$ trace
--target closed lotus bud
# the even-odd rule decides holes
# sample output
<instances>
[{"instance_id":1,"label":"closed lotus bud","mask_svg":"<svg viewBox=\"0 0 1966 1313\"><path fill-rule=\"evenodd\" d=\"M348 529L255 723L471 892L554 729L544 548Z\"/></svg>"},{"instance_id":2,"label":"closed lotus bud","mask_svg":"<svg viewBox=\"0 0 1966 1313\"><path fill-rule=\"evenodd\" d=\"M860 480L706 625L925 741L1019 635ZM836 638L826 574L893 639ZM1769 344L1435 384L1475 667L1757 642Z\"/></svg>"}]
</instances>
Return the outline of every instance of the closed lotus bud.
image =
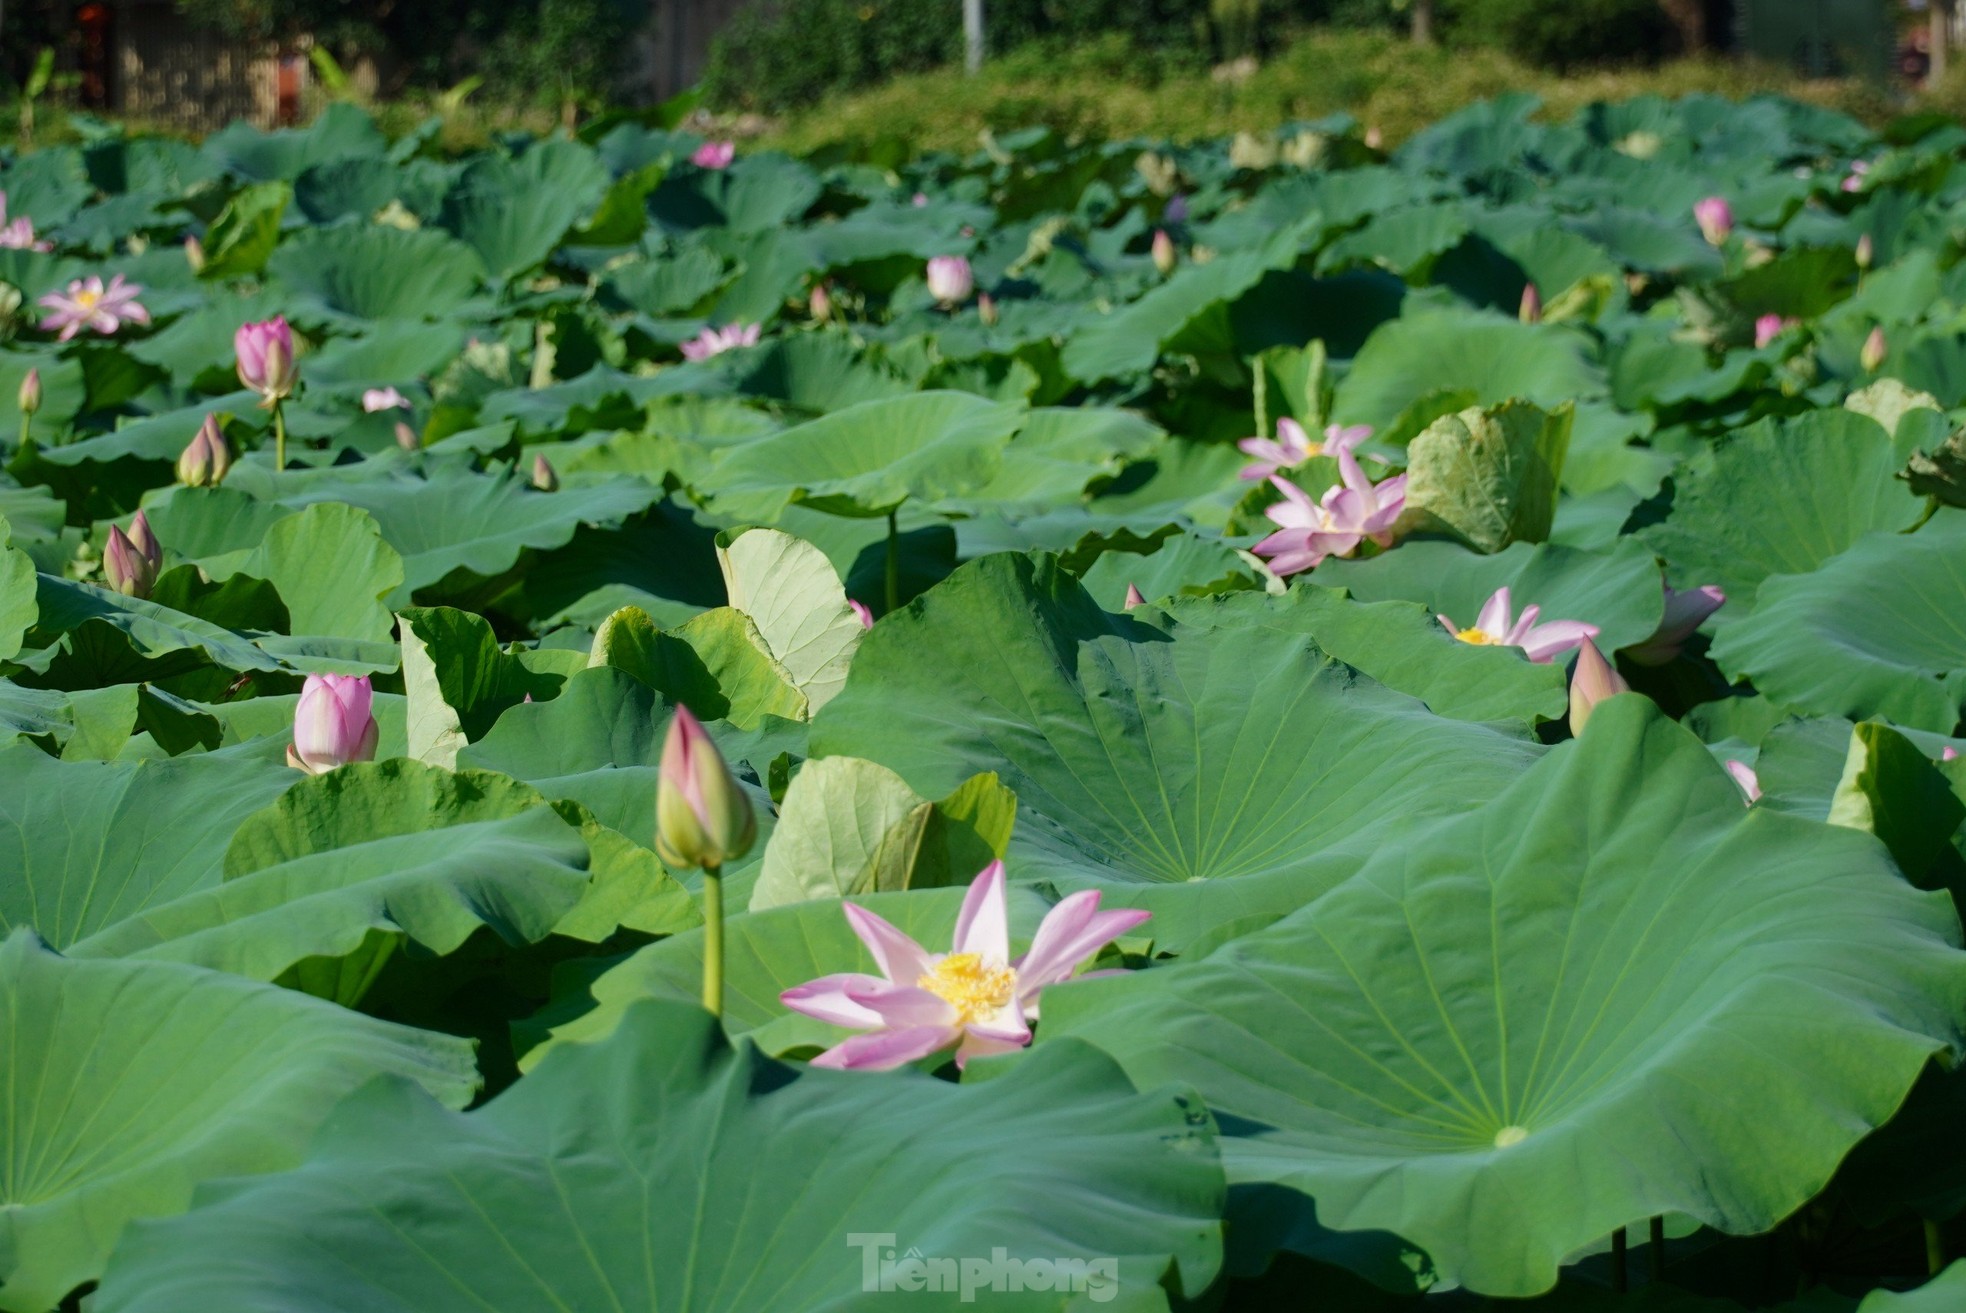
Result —
<instances>
[{"instance_id":1,"label":"closed lotus bud","mask_svg":"<svg viewBox=\"0 0 1966 1313\"><path fill-rule=\"evenodd\" d=\"M825 323L831 319L833 311L831 297L823 283L814 286L809 299L809 308L812 319L816 322Z\"/></svg>"},{"instance_id":2,"label":"closed lotus bud","mask_svg":"<svg viewBox=\"0 0 1966 1313\"><path fill-rule=\"evenodd\" d=\"M119 526L111 526L103 555L104 582L115 592L139 599L148 598L156 582L156 567Z\"/></svg>"},{"instance_id":3,"label":"closed lotus bud","mask_svg":"<svg viewBox=\"0 0 1966 1313\"><path fill-rule=\"evenodd\" d=\"M1723 198L1715 196L1704 199L1694 205L1695 219L1703 235L1709 244L1717 247L1725 244L1733 229L1734 217L1729 203Z\"/></svg>"},{"instance_id":4,"label":"closed lotus bud","mask_svg":"<svg viewBox=\"0 0 1966 1313\"><path fill-rule=\"evenodd\" d=\"M756 822L752 807L707 732L687 708L679 705L671 722L660 761L656 815L656 852L672 868L720 868L748 852L756 837Z\"/></svg>"},{"instance_id":5,"label":"closed lotus bud","mask_svg":"<svg viewBox=\"0 0 1966 1313\"><path fill-rule=\"evenodd\" d=\"M926 279L929 292L934 299L946 306L953 306L966 300L974 288L974 276L968 260L961 256L940 256L929 259L926 268Z\"/></svg>"},{"instance_id":6,"label":"closed lotus bud","mask_svg":"<svg viewBox=\"0 0 1966 1313\"><path fill-rule=\"evenodd\" d=\"M1533 282L1525 286L1519 306L1519 318L1523 323L1532 324L1541 323L1543 316L1543 303L1538 289Z\"/></svg>"},{"instance_id":7,"label":"closed lotus bud","mask_svg":"<svg viewBox=\"0 0 1966 1313\"><path fill-rule=\"evenodd\" d=\"M1165 277L1173 272L1178 262L1178 254L1171 238L1164 229L1157 229L1151 242L1151 258L1156 269Z\"/></svg>"},{"instance_id":8,"label":"closed lotus bud","mask_svg":"<svg viewBox=\"0 0 1966 1313\"><path fill-rule=\"evenodd\" d=\"M213 415L207 414L199 429L178 459L176 470L179 482L189 487L217 486L223 481L231 465L229 446Z\"/></svg>"},{"instance_id":9,"label":"closed lotus bud","mask_svg":"<svg viewBox=\"0 0 1966 1313\"><path fill-rule=\"evenodd\" d=\"M372 713L372 686L368 676L308 675L295 710L294 741L287 751L287 764L315 776L349 763L373 761L377 749L378 727Z\"/></svg>"},{"instance_id":10,"label":"closed lotus bud","mask_svg":"<svg viewBox=\"0 0 1966 1313\"><path fill-rule=\"evenodd\" d=\"M291 329L282 316L272 320L242 325L235 335L235 351L238 376L245 387L261 396L263 406L271 407L292 393L297 382L297 370Z\"/></svg>"},{"instance_id":11,"label":"closed lotus bud","mask_svg":"<svg viewBox=\"0 0 1966 1313\"><path fill-rule=\"evenodd\" d=\"M1130 611L1145 604L1146 600L1135 584L1129 583L1123 604L1124 610Z\"/></svg>"},{"instance_id":12,"label":"closed lotus bud","mask_svg":"<svg viewBox=\"0 0 1966 1313\"><path fill-rule=\"evenodd\" d=\"M18 409L24 415L32 415L38 412L42 404L42 387L38 368L30 368L20 383L17 400Z\"/></svg>"},{"instance_id":13,"label":"closed lotus bud","mask_svg":"<svg viewBox=\"0 0 1966 1313\"><path fill-rule=\"evenodd\" d=\"M186 239L184 250L187 262L194 273L201 273L206 262L204 249L200 240L195 235Z\"/></svg>"},{"instance_id":14,"label":"closed lotus bud","mask_svg":"<svg viewBox=\"0 0 1966 1313\"><path fill-rule=\"evenodd\" d=\"M534 458L531 470L531 482L536 489L546 492L556 491L560 486L556 471L543 453L537 453Z\"/></svg>"},{"instance_id":15,"label":"closed lotus bud","mask_svg":"<svg viewBox=\"0 0 1966 1313\"><path fill-rule=\"evenodd\" d=\"M1860 364L1867 373L1875 373L1882 367L1888 357L1888 342L1881 326L1874 328L1862 346L1860 353Z\"/></svg>"},{"instance_id":16,"label":"closed lotus bud","mask_svg":"<svg viewBox=\"0 0 1966 1313\"><path fill-rule=\"evenodd\" d=\"M150 525L146 513L140 510L133 518L127 535L130 542L149 562L154 570L162 569L162 552L161 545Z\"/></svg>"},{"instance_id":17,"label":"closed lotus bud","mask_svg":"<svg viewBox=\"0 0 1966 1313\"><path fill-rule=\"evenodd\" d=\"M1572 735L1581 736L1595 706L1610 697L1630 691L1630 687L1590 639L1586 638L1581 644L1571 679L1569 721Z\"/></svg>"},{"instance_id":18,"label":"closed lotus bud","mask_svg":"<svg viewBox=\"0 0 1966 1313\"><path fill-rule=\"evenodd\" d=\"M1369 126L1364 136L1364 144L1370 149L1376 151L1382 150L1384 145L1384 138L1381 130L1377 125Z\"/></svg>"},{"instance_id":19,"label":"closed lotus bud","mask_svg":"<svg viewBox=\"0 0 1966 1313\"><path fill-rule=\"evenodd\" d=\"M986 326L993 326L999 321L999 314L997 306L993 298L985 292L978 297L978 312L981 322Z\"/></svg>"},{"instance_id":20,"label":"closed lotus bud","mask_svg":"<svg viewBox=\"0 0 1966 1313\"><path fill-rule=\"evenodd\" d=\"M1868 232L1860 237L1855 250L1855 259L1859 269L1867 271L1873 266L1875 258L1875 249L1873 237Z\"/></svg>"},{"instance_id":21,"label":"closed lotus bud","mask_svg":"<svg viewBox=\"0 0 1966 1313\"><path fill-rule=\"evenodd\" d=\"M398 421L394 427L395 438L399 447L407 451L415 451L421 448L421 437L414 428L406 422Z\"/></svg>"}]
</instances>

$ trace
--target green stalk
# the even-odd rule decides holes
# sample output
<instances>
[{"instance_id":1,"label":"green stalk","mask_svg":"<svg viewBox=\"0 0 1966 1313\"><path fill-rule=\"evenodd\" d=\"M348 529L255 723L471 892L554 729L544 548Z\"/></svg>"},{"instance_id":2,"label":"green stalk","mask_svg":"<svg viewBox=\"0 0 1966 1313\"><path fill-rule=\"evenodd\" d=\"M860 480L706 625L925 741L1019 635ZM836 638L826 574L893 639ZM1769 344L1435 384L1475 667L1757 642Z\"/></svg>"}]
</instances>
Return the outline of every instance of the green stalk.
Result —
<instances>
[{"instance_id":1,"label":"green stalk","mask_svg":"<svg viewBox=\"0 0 1966 1313\"><path fill-rule=\"evenodd\" d=\"M885 580L885 613L891 613L899 608L899 562L898 507L888 512L888 529Z\"/></svg>"},{"instance_id":2,"label":"green stalk","mask_svg":"<svg viewBox=\"0 0 1966 1313\"><path fill-rule=\"evenodd\" d=\"M283 471L286 464L286 428L284 424L283 403L276 401L273 410L273 423L275 432L276 470Z\"/></svg>"},{"instance_id":3,"label":"green stalk","mask_svg":"<svg viewBox=\"0 0 1966 1313\"><path fill-rule=\"evenodd\" d=\"M20 434L18 450L25 451L30 438L31 416L23 412L20 418Z\"/></svg>"},{"instance_id":4,"label":"green stalk","mask_svg":"<svg viewBox=\"0 0 1966 1313\"><path fill-rule=\"evenodd\" d=\"M703 1005L712 1015L721 1017L723 1008L724 946L721 871L719 866L704 866L703 870L704 946Z\"/></svg>"}]
</instances>

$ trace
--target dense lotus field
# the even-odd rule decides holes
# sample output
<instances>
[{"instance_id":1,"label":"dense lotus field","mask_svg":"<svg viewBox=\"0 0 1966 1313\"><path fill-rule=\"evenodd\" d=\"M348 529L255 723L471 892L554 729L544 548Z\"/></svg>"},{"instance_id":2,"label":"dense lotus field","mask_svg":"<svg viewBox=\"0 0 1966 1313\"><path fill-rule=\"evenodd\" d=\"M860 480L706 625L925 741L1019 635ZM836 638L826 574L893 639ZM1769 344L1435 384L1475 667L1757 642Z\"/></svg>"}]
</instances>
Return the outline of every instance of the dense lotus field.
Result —
<instances>
[{"instance_id":1,"label":"dense lotus field","mask_svg":"<svg viewBox=\"0 0 1966 1313\"><path fill-rule=\"evenodd\" d=\"M0 159L0 1309L129 1313L1084 1308L1920 1313L1966 1308L1966 957L1961 948L1966 739L1966 130L1936 117L1873 131L1797 103L1609 104L1548 124L1525 101L1479 105L1387 153L1349 120L1194 146L1002 134L971 155L844 161L737 152L644 115L451 159L434 125L395 142L346 106L300 131L226 130L200 145L114 134Z\"/></svg>"}]
</instances>

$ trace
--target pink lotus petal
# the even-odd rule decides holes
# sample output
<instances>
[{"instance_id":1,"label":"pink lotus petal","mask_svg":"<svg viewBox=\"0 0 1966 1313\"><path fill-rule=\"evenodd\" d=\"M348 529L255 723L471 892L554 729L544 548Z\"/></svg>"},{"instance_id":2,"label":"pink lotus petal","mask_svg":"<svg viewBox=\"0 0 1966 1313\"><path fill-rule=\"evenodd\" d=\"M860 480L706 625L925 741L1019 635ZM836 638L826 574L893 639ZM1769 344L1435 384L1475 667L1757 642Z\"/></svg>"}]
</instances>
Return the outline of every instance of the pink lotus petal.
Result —
<instances>
[{"instance_id":1,"label":"pink lotus petal","mask_svg":"<svg viewBox=\"0 0 1966 1313\"><path fill-rule=\"evenodd\" d=\"M1746 802L1750 805L1761 798L1762 794L1757 773L1745 763L1737 760L1729 760L1723 763L1724 768L1744 794Z\"/></svg>"},{"instance_id":2,"label":"pink lotus petal","mask_svg":"<svg viewBox=\"0 0 1966 1313\"><path fill-rule=\"evenodd\" d=\"M1511 627L1511 596L1509 587L1503 586L1495 591L1484 605L1478 616L1475 627L1482 631L1499 639L1507 635Z\"/></svg>"},{"instance_id":3,"label":"pink lotus petal","mask_svg":"<svg viewBox=\"0 0 1966 1313\"><path fill-rule=\"evenodd\" d=\"M972 1028L964 1032L964 1036L956 1055L956 1061L959 1069L964 1069L971 1059L985 1057L1018 1051L1028 1043L1028 1037L1022 1041L991 1037Z\"/></svg>"},{"instance_id":4,"label":"pink lotus petal","mask_svg":"<svg viewBox=\"0 0 1966 1313\"><path fill-rule=\"evenodd\" d=\"M937 994L913 984L901 985L874 979L866 985L847 986L845 993L848 1000L865 1008L877 1016L878 1024L888 1029L910 1029L924 1027L952 1028L961 1024L956 1007Z\"/></svg>"},{"instance_id":5,"label":"pink lotus petal","mask_svg":"<svg viewBox=\"0 0 1966 1313\"><path fill-rule=\"evenodd\" d=\"M841 973L820 978L783 991L779 998L783 1005L802 1014L852 1029L870 1029L884 1024L881 1014L848 996L848 989L864 989L887 985L881 978L863 973Z\"/></svg>"},{"instance_id":6,"label":"pink lotus petal","mask_svg":"<svg viewBox=\"0 0 1966 1313\"><path fill-rule=\"evenodd\" d=\"M851 928L867 947L885 977L892 983L912 985L933 967L933 957L910 937L876 914L852 903L843 903L843 910Z\"/></svg>"},{"instance_id":7,"label":"pink lotus petal","mask_svg":"<svg viewBox=\"0 0 1966 1313\"><path fill-rule=\"evenodd\" d=\"M1524 634L1520 644L1529 660L1539 664L1549 663L1555 656L1576 649L1587 639L1595 639L1599 632L1598 626L1576 621L1554 621L1536 626Z\"/></svg>"},{"instance_id":8,"label":"pink lotus petal","mask_svg":"<svg viewBox=\"0 0 1966 1313\"><path fill-rule=\"evenodd\" d=\"M919 1027L905 1030L882 1031L850 1037L812 1060L812 1066L846 1070L891 1070L925 1058L956 1043L963 1032L953 1028Z\"/></svg>"},{"instance_id":9,"label":"pink lotus petal","mask_svg":"<svg viewBox=\"0 0 1966 1313\"><path fill-rule=\"evenodd\" d=\"M1001 861L992 861L973 881L965 897L956 925L953 952L977 954L987 962L1007 963L1009 955L1009 945L1004 867Z\"/></svg>"},{"instance_id":10,"label":"pink lotus petal","mask_svg":"<svg viewBox=\"0 0 1966 1313\"><path fill-rule=\"evenodd\" d=\"M1129 909L1100 913L1101 893L1095 889L1070 894L1049 911L1039 927L1028 953L1017 964L1020 994L1068 978L1109 943L1149 919L1151 914L1142 910Z\"/></svg>"}]
</instances>

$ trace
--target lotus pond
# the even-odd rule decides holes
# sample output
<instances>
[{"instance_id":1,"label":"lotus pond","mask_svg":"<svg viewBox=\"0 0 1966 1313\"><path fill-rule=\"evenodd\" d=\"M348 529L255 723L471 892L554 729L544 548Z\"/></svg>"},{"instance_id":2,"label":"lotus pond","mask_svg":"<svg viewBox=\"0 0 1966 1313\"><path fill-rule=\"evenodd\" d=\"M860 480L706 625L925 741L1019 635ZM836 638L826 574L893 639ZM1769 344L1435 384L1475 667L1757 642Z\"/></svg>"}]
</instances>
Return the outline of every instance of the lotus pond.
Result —
<instances>
[{"instance_id":1,"label":"lotus pond","mask_svg":"<svg viewBox=\"0 0 1966 1313\"><path fill-rule=\"evenodd\" d=\"M1794 102L1607 104L1549 123L1524 99L1476 106L1386 153L1345 119L1194 146L1003 134L969 155L804 160L706 142L653 114L450 158L434 124L393 142L348 106L299 131L226 130L200 145L116 134L0 159L0 1310L123 1313L1055 1308L1934 1313L1966 1307L1966 951L1966 760L1966 130L1935 118L1874 130Z\"/></svg>"}]
</instances>

